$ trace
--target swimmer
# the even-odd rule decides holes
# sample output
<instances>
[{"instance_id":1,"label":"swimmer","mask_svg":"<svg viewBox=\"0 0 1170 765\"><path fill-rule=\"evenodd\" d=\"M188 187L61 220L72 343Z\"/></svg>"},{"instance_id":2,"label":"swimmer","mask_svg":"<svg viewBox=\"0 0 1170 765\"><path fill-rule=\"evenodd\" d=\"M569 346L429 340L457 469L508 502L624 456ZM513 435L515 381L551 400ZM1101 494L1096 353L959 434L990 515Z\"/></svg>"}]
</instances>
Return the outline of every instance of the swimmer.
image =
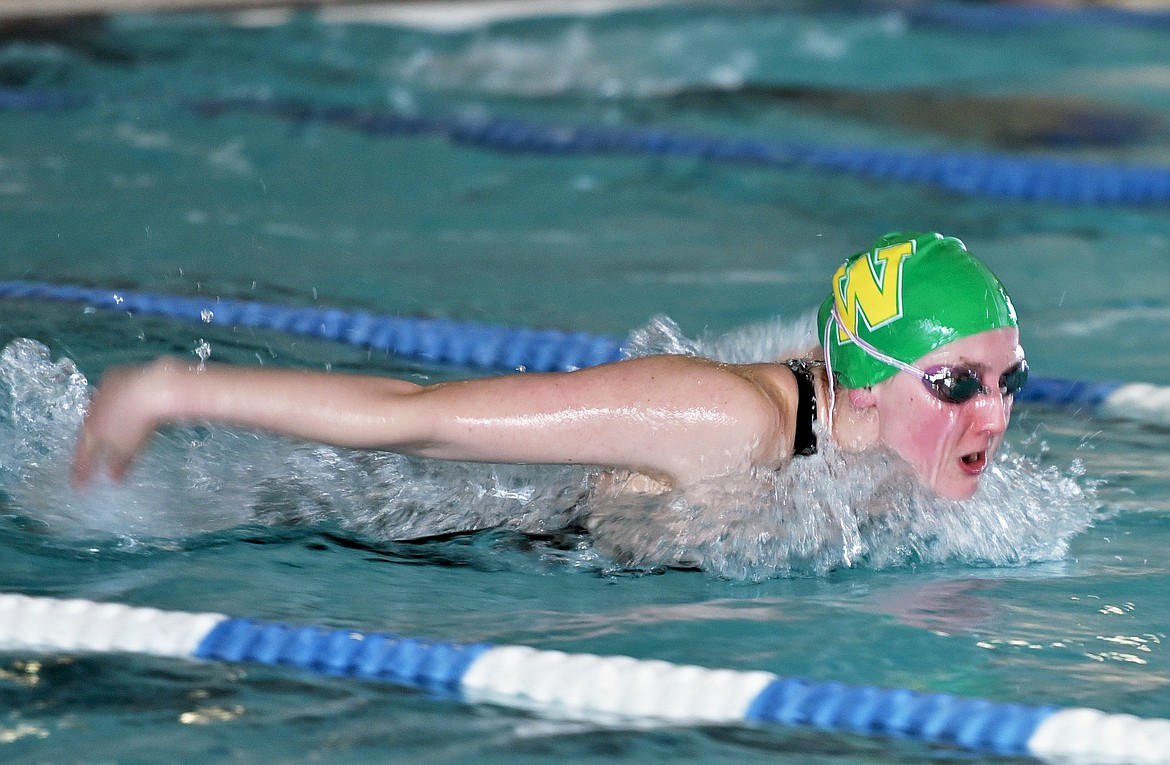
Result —
<instances>
[{"instance_id":1,"label":"swimmer","mask_svg":"<svg viewBox=\"0 0 1170 765\"><path fill-rule=\"evenodd\" d=\"M396 379L305 371L190 364L172 358L108 371L93 396L77 442L72 479L80 489L102 472L120 481L158 428L174 424L216 422L344 447L388 451L435 459L507 463L579 464L599 467L604 475L632 476L671 490L707 480L783 469L790 461L816 454L819 438L830 438L846 453L884 447L902 457L922 483L944 499L972 497L1003 440L1015 395L1026 382L1028 369L1020 343L1015 310L1000 281L956 239L932 233L894 233L845 261L833 276L831 293L818 310L819 345L797 360L730 365L681 355L644 356L570 372L519 374L422 386Z\"/></svg>"}]
</instances>

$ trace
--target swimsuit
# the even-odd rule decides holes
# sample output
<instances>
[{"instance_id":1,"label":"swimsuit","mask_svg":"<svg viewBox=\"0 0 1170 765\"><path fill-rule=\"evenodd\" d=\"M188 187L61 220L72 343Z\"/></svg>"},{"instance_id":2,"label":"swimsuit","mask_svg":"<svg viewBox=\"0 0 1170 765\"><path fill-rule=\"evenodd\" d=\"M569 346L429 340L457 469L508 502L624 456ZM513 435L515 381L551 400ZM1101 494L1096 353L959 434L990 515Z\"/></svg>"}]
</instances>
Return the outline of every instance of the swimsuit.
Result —
<instances>
[{"instance_id":1,"label":"swimsuit","mask_svg":"<svg viewBox=\"0 0 1170 765\"><path fill-rule=\"evenodd\" d=\"M811 456L817 452L817 437L813 429L813 421L817 419L817 407L816 394L809 362L798 359L791 359L783 362L793 373L797 381L798 394L793 451L793 456Z\"/></svg>"}]
</instances>

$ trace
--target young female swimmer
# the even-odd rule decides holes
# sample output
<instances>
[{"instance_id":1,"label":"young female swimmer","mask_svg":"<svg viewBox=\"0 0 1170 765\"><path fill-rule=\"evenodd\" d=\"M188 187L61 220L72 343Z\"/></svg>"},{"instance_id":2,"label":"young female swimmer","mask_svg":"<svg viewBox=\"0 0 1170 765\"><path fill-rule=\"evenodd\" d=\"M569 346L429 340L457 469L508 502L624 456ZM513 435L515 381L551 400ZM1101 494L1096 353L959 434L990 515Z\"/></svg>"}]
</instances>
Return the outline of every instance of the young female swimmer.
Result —
<instances>
[{"instance_id":1,"label":"young female swimmer","mask_svg":"<svg viewBox=\"0 0 1170 765\"><path fill-rule=\"evenodd\" d=\"M946 499L970 498L1002 441L1016 393L1028 378L1014 308L1000 281L957 240L932 233L894 233L845 261L833 277L832 292L818 312L821 346L805 359L753 364L725 364L692 357L663 355L632 359L566 373L522 374L421 386L397 379L288 370L194 365L172 359L108 371L93 396L77 444L72 480L81 488L101 470L120 481L158 427L177 423L218 422L346 447L385 450L430 458L506 463L582 464L617 470L666 489L760 469L773 470L816 451L818 430L848 451L884 445L907 461L922 483Z\"/></svg>"}]
</instances>

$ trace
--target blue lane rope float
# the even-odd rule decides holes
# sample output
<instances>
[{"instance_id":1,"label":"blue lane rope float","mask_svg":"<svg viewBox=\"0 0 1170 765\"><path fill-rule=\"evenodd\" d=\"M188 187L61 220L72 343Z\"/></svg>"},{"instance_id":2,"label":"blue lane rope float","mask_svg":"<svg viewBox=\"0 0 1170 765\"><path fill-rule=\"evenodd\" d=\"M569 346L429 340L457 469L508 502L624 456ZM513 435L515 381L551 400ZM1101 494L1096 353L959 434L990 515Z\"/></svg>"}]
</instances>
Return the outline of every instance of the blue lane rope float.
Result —
<instances>
[{"instance_id":1,"label":"blue lane rope float","mask_svg":"<svg viewBox=\"0 0 1170 765\"><path fill-rule=\"evenodd\" d=\"M9 88L0 88L0 111L55 111L86 105L91 101L85 95L63 90L32 90Z\"/></svg>"},{"instance_id":2,"label":"blue lane rope float","mask_svg":"<svg viewBox=\"0 0 1170 765\"><path fill-rule=\"evenodd\" d=\"M1018 31L1053 26L1103 27L1107 26L1158 29L1170 26L1170 13L1163 10L1144 10L1132 8L1067 8L1036 5L975 5L968 3L943 3L922 4L912 7L884 4L886 9L904 13L911 22L928 23L946 27L988 32Z\"/></svg>"},{"instance_id":3,"label":"blue lane rope float","mask_svg":"<svg viewBox=\"0 0 1170 765\"><path fill-rule=\"evenodd\" d=\"M903 148L837 147L806 142L680 134L657 128L546 124L517 118L473 118L413 115L341 105L318 106L297 102L249 98L203 100L191 106L206 117L236 110L291 120L332 124L378 136L440 135L451 142L507 152L555 155L623 155L693 158L732 164L783 169L800 168L844 173L879 181L896 181L938 187L952 192L1004 200L1056 203L1070 205L1147 205L1170 201L1170 167L1098 163L1046 157L965 151L923 151Z\"/></svg>"},{"instance_id":4,"label":"blue lane rope float","mask_svg":"<svg viewBox=\"0 0 1170 765\"><path fill-rule=\"evenodd\" d=\"M500 371L567 371L618 360L625 357L621 339L552 329L513 328L445 320L381 315L330 308L296 307L217 297L187 297L28 281L0 281L0 299L77 303L90 307L220 326L269 330L332 341L430 363ZM1170 428L1170 386L1107 381L1097 382L1058 378L1032 377L1016 401L1042 404L1056 408L1082 411L1102 417L1127 420Z\"/></svg>"},{"instance_id":5,"label":"blue lane rope float","mask_svg":"<svg viewBox=\"0 0 1170 765\"><path fill-rule=\"evenodd\" d=\"M0 281L0 298L79 303L91 307L221 326L270 330L333 341L431 363L500 370L561 371L595 365L622 358L620 340L578 332L567 332L551 329L531 329L458 322L448 320L390 316L327 308L281 306L237 299L169 296L125 290L114 290L23 281Z\"/></svg>"},{"instance_id":6,"label":"blue lane rope float","mask_svg":"<svg viewBox=\"0 0 1170 765\"><path fill-rule=\"evenodd\" d=\"M681 134L666 129L547 124L516 118L473 118L417 115L342 105L317 106L298 102L248 98L202 100L188 105L207 118L234 110L284 119L332 124L376 136L404 137L434 134L455 143L498 151L550 155L614 155L693 158L722 163L780 169L806 169L847 174L878 181L896 181L939 188L955 193L1001 200L1076 205L1156 205L1170 200L1170 167L1099 163L1047 157L966 151L924 151L907 148L843 147L796 141L775 141L738 137ZM54 110L87 103L85 96L66 92L0 89L0 110Z\"/></svg>"},{"instance_id":7,"label":"blue lane rope float","mask_svg":"<svg viewBox=\"0 0 1170 765\"><path fill-rule=\"evenodd\" d=\"M0 594L0 651L128 653L180 659L269 665L319 675L344 677L450 693L472 703L490 703L549 715L610 724L774 724L881 737L896 737L992 755L1063 758L1080 763L1101 762L1170 765L1170 720L1148 719L1081 708L1037 707L904 689L883 689L776 676L770 672L714 669L627 657L564 653L527 647L439 642L377 633L241 619L215 613L189 613L79 600L67 600Z\"/></svg>"}]
</instances>

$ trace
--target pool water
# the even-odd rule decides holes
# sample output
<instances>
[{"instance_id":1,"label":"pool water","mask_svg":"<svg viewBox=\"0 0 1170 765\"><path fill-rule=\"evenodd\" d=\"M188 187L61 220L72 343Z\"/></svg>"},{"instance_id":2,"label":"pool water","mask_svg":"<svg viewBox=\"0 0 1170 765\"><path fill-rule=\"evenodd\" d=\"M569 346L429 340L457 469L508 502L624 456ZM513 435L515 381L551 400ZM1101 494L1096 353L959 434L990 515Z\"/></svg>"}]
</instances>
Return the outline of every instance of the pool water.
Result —
<instances>
[{"instance_id":1,"label":"pool water","mask_svg":"<svg viewBox=\"0 0 1170 765\"><path fill-rule=\"evenodd\" d=\"M819 301L838 262L888 229L938 230L960 236L1011 288L1035 375L1166 384L1170 328L1170 218L1162 206L1080 206L1006 201L817 171L738 166L691 158L535 155L456 144L439 135L383 137L325 121L191 108L208 99L277 99L418 115L507 116L549 124L587 124L852 146L981 151L1157 166L1167 156L1170 86L1165 29L1133 23L976 27L905 11L801 3L743 6L718 3L636 10L594 17L522 19L445 33L303 12L258 25L254 16L120 16L99 24L8 29L0 44L0 88L71 96L59 109L0 109L0 277L626 335L664 313L690 338L784 317L795 322ZM1053 531L1046 553L999 561L974 554L925 559L912 554L739 577L657 567L632 572L606 563L584 535L535 537L501 529L419 543L395 542L326 514L277 525L246 513L256 490L304 447L254 435L196 428L165 435L129 486L78 499L67 489L68 385L52 377L70 359L92 381L110 364L210 351L210 360L392 374L427 383L469 373L320 341L55 304L0 301L0 344L27 337L48 348L45 364L10 364L0 395L37 389L0 407L2 431L41 434L31 443L0 439L0 589L428 637L609 654L1015 701L1168 717L1164 614L1170 609L1170 482L1164 429L1020 404L1007 441L1012 452L1055 474L1055 508L1077 488L1075 530ZM0 755L10 762L154 763L182 751L183 762L646 762L893 763L950 760L955 753L926 745L796 730L710 727L632 731L571 723L487 705L470 706L408 690L267 669L110 656L19 655L0 657ZM574 477L537 473L532 484L551 492ZM374 478L343 498L387 489ZM1104 130L1086 131L1083 115L1090 106Z\"/></svg>"}]
</instances>

